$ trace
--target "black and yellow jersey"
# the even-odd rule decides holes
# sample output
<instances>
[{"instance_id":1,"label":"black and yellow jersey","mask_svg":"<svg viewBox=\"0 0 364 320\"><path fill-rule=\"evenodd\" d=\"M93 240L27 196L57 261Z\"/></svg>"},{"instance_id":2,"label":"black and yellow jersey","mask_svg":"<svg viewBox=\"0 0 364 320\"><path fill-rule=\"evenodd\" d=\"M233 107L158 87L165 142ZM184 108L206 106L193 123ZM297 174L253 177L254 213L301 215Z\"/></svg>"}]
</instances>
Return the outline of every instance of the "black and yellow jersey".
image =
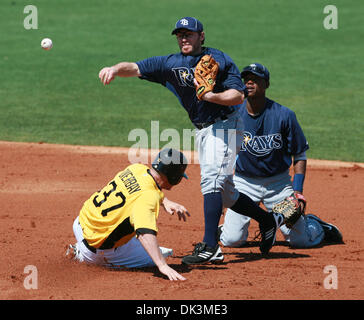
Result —
<instances>
[{"instance_id":1,"label":"black and yellow jersey","mask_svg":"<svg viewBox=\"0 0 364 320\"><path fill-rule=\"evenodd\" d=\"M129 166L124 170L116 174L115 178L99 191L94 193L84 204L80 212L79 221L82 228L84 237L90 246L101 249L108 249L120 246L128 242L135 234L137 229L149 229L158 232L156 221L158 217L160 205L164 197L163 193L159 188L149 172L149 168L142 164L134 164Z\"/></svg>"}]
</instances>

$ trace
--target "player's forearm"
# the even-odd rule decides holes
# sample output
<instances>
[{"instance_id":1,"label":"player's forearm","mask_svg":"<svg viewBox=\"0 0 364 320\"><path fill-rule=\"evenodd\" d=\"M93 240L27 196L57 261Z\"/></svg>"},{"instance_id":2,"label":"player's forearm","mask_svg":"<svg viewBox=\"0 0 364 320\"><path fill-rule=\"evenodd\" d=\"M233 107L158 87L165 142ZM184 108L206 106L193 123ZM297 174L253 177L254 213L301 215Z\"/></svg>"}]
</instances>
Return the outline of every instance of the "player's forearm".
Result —
<instances>
[{"instance_id":1,"label":"player's forearm","mask_svg":"<svg viewBox=\"0 0 364 320\"><path fill-rule=\"evenodd\" d=\"M162 266L167 264L165 260L160 251L158 243L157 238L155 235L146 233L148 234L141 234L137 237L144 248L158 268Z\"/></svg>"},{"instance_id":2,"label":"player's forearm","mask_svg":"<svg viewBox=\"0 0 364 320\"><path fill-rule=\"evenodd\" d=\"M122 62L120 63L115 65L111 67L104 67L99 73L99 77L101 81L104 85L106 85L110 84L110 82L114 80L116 76L123 77L137 77L141 76L138 65L135 63L126 62Z\"/></svg>"},{"instance_id":3,"label":"player's forearm","mask_svg":"<svg viewBox=\"0 0 364 320\"><path fill-rule=\"evenodd\" d=\"M141 76L140 71L139 73L139 68L137 64L133 62L120 62L112 67L114 71L116 76L123 77L137 77Z\"/></svg>"},{"instance_id":4,"label":"player's forearm","mask_svg":"<svg viewBox=\"0 0 364 320\"><path fill-rule=\"evenodd\" d=\"M299 160L295 162L293 166L294 172L294 174L301 174L305 175L306 171L307 160Z\"/></svg>"},{"instance_id":5,"label":"player's forearm","mask_svg":"<svg viewBox=\"0 0 364 320\"><path fill-rule=\"evenodd\" d=\"M241 92L237 90L233 89L228 89L228 90L218 93L208 92L201 98L204 100L213 103L226 106L230 106L237 105L242 103L244 99L244 94Z\"/></svg>"},{"instance_id":6,"label":"player's forearm","mask_svg":"<svg viewBox=\"0 0 364 320\"><path fill-rule=\"evenodd\" d=\"M293 167L294 174L293 181L293 187L294 191L301 193L303 192L303 188L305 177L306 170L307 160L297 160L299 161L295 161Z\"/></svg>"}]
</instances>

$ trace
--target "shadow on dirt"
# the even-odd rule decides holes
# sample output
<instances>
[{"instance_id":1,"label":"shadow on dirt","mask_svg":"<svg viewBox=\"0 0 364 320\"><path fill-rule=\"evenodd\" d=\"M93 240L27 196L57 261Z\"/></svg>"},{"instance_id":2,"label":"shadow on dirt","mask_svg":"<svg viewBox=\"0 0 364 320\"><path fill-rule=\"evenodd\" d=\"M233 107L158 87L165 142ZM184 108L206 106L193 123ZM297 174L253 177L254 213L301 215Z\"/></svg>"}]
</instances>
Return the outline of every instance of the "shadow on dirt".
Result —
<instances>
[{"instance_id":1,"label":"shadow on dirt","mask_svg":"<svg viewBox=\"0 0 364 320\"><path fill-rule=\"evenodd\" d=\"M231 252L224 255L233 255L237 258L229 261L230 264L235 263L239 263L255 261L265 259L265 260L282 259L310 258L310 255L304 254L293 253L285 252L271 252L267 254L264 254L252 252Z\"/></svg>"}]
</instances>

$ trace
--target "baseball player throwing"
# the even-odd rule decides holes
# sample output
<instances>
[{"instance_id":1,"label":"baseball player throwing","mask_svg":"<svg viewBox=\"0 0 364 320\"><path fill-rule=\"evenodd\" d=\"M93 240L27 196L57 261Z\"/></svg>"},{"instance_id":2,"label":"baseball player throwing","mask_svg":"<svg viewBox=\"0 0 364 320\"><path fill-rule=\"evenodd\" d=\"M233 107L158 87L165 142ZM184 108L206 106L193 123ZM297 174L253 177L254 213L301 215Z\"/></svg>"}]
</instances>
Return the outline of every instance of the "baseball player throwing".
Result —
<instances>
[{"instance_id":1,"label":"baseball player throwing","mask_svg":"<svg viewBox=\"0 0 364 320\"><path fill-rule=\"evenodd\" d=\"M254 63L244 68L241 74L249 93L241 110L245 127L241 149L238 155L234 180L236 188L247 195L257 203L262 202L268 210L271 210L274 204L295 193L302 194L306 168L306 152L309 148L308 143L293 111L265 97L265 91L269 88L270 74L266 67L258 63ZM311 215L301 216L291 229L284 226L279 227L284 237L292 247L307 248L316 246L324 240L328 242L342 242L342 237L337 227L323 221L316 216ZM220 241L225 246L239 247L245 243L248 237L249 217L237 213L231 209L227 209L223 226L220 226ZM293 183L288 171L293 162Z\"/></svg>"},{"instance_id":2,"label":"baseball player throwing","mask_svg":"<svg viewBox=\"0 0 364 320\"><path fill-rule=\"evenodd\" d=\"M185 278L166 264L165 258L172 254L172 249L159 247L156 236L158 231L157 220L161 203L169 214L177 213L179 218L185 220L188 213L184 207L165 198L162 189L170 190L174 186L180 183L182 177L186 177L185 172L187 161L183 154L176 150L168 148L161 151L154 161L151 169L142 164L133 164L117 174L106 186L92 195L84 204L79 215L74 221L73 228L77 243L69 247L69 256L73 250L74 259L111 268L128 267L138 268L149 266L157 266L160 272L167 276L169 280L185 280Z\"/></svg>"},{"instance_id":3,"label":"baseball player throwing","mask_svg":"<svg viewBox=\"0 0 364 320\"><path fill-rule=\"evenodd\" d=\"M172 33L176 37L180 49L179 53L148 58L137 62L122 62L111 67L103 68L98 75L103 84L109 84L116 76L123 77L137 77L161 84L173 92L187 112L190 119L197 129L196 140L201 171L201 188L204 200L204 211L205 229L203 241L197 244L191 255L187 255L181 261L185 264L199 264L209 262L218 262L224 259L221 249L217 242L217 228L224 207L232 207L237 212L241 212L258 221L262 235L260 248L263 253L267 253L274 244L277 227L289 219L296 219L299 214L298 210L285 215L264 211L248 197L238 192L233 185L233 173L236 156L240 148L243 131L243 124L242 119L238 111L245 97L244 93L245 87L241 79L239 69L228 55L219 50L203 46L205 39L205 35L202 23L193 17L186 17L177 21Z\"/></svg>"}]
</instances>

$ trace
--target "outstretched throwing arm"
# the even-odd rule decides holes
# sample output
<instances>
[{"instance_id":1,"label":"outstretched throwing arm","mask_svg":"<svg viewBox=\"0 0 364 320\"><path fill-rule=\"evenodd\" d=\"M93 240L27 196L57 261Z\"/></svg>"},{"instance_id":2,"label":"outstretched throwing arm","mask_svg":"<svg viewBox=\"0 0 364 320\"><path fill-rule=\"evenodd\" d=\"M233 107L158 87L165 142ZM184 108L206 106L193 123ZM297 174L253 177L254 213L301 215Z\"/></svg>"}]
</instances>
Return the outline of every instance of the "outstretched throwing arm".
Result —
<instances>
[{"instance_id":1,"label":"outstretched throwing arm","mask_svg":"<svg viewBox=\"0 0 364 320\"><path fill-rule=\"evenodd\" d=\"M105 67L99 71L99 77L101 81L104 85L108 84L113 80L114 80L116 76L123 77L139 77L141 76L138 65L136 63L132 62L122 62L110 67Z\"/></svg>"}]
</instances>

